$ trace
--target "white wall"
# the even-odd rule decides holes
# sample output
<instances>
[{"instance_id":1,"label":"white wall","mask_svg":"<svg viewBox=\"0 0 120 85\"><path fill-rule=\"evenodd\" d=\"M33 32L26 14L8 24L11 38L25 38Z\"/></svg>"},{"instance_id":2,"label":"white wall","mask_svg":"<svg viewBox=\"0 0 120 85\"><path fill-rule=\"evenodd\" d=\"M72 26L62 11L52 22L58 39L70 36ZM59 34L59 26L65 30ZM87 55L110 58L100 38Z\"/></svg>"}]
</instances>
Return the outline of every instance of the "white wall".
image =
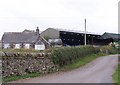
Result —
<instances>
[{"instance_id":1,"label":"white wall","mask_svg":"<svg viewBox=\"0 0 120 85\"><path fill-rule=\"evenodd\" d=\"M20 44L15 44L15 48L18 49L20 49Z\"/></svg>"},{"instance_id":2,"label":"white wall","mask_svg":"<svg viewBox=\"0 0 120 85\"><path fill-rule=\"evenodd\" d=\"M39 45L35 45L35 50L45 50L45 45L43 44Z\"/></svg>"},{"instance_id":3,"label":"white wall","mask_svg":"<svg viewBox=\"0 0 120 85\"><path fill-rule=\"evenodd\" d=\"M5 49L10 48L10 44L8 43L4 43L4 47Z\"/></svg>"},{"instance_id":4,"label":"white wall","mask_svg":"<svg viewBox=\"0 0 120 85\"><path fill-rule=\"evenodd\" d=\"M30 48L30 44L25 44L25 49L29 49Z\"/></svg>"}]
</instances>

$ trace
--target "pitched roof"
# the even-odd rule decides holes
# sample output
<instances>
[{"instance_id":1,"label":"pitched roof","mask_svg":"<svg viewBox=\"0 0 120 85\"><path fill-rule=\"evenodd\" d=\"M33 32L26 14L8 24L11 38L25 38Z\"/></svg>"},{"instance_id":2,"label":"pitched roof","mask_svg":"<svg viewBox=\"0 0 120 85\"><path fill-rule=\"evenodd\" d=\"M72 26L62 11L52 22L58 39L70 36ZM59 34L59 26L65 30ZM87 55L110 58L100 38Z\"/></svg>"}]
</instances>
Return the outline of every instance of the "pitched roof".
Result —
<instances>
[{"instance_id":1,"label":"pitched roof","mask_svg":"<svg viewBox=\"0 0 120 85\"><path fill-rule=\"evenodd\" d=\"M104 39L110 38L115 39L120 39L120 34L110 33L105 32L102 36L101 38Z\"/></svg>"},{"instance_id":2,"label":"pitched roof","mask_svg":"<svg viewBox=\"0 0 120 85\"><path fill-rule=\"evenodd\" d=\"M42 44L44 43L40 40L35 43L37 45Z\"/></svg>"},{"instance_id":3,"label":"pitched roof","mask_svg":"<svg viewBox=\"0 0 120 85\"><path fill-rule=\"evenodd\" d=\"M5 32L2 38L2 42L10 43L11 42L19 43L22 42L36 42L38 37L37 38L36 32Z\"/></svg>"},{"instance_id":4,"label":"pitched roof","mask_svg":"<svg viewBox=\"0 0 120 85\"><path fill-rule=\"evenodd\" d=\"M70 32L75 33L80 33L84 34L85 32L86 31L74 30L67 29L55 28L49 28L47 29L52 29L60 31ZM88 32L87 30L86 34L90 34L97 35L102 35L97 33L92 32Z\"/></svg>"}]
</instances>

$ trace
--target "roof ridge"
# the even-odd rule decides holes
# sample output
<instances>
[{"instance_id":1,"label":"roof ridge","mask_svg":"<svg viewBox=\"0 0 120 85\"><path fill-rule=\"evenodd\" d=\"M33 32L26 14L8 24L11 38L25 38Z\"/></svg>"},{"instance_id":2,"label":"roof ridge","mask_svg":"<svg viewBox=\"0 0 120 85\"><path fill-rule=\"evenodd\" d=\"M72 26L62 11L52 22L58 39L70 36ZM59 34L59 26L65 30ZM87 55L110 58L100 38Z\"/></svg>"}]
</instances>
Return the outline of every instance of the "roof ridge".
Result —
<instances>
[{"instance_id":1,"label":"roof ridge","mask_svg":"<svg viewBox=\"0 0 120 85\"><path fill-rule=\"evenodd\" d=\"M68 29L62 29L58 28L57 30L62 31L67 31L80 33L85 33L85 31L80 30ZM102 34L98 33L86 31L87 34L91 34L100 35Z\"/></svg>"},{"instance_id":2,"label":"roof ridge","mask_svg":"<svg viewBox=\"0 0 120 85\"><path fill-rule=\"evenodd\" d=\"M119 35L120 33L112 33L106 32L104 33L110 34L114 34Z\"/></svg>"},{"instance_id":3,"label":"roof ridge","mask_svg":"<svg viewBox=\"0 0 120 85\"><path fill-rule=\"evenodd\" d=\"M23 33L21 32L3 32L6 34L17 33Z\"/></svg>"},{"instance_id":4,"label":"roof ridge","mask_svg":"<svg viewBox=\"0 0 120 85\"><path fill-rule=\"evenodd\" d=\"M31 33L36 33L34 32L4 32L4 34L9 34L20 33L26 34Z\"/></svg>"}]
</instances>

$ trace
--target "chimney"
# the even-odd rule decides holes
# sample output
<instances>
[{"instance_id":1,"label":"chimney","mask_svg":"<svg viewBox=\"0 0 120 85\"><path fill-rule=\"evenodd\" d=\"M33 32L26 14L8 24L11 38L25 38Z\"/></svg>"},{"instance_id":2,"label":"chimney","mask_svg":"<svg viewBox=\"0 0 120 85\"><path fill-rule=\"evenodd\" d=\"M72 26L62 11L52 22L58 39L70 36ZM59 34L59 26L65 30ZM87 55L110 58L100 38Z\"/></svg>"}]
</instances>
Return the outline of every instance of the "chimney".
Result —
<instances>
[{"instance_id":1,"label":"chimney","mask_svg":"<svg viewBox=\"0 0 120 85\"><path fill-rule=\"evenodd\" d=\"M36 32L37 37L39 37L39 27L37 27Z\"/></svg>"}]
</instances>

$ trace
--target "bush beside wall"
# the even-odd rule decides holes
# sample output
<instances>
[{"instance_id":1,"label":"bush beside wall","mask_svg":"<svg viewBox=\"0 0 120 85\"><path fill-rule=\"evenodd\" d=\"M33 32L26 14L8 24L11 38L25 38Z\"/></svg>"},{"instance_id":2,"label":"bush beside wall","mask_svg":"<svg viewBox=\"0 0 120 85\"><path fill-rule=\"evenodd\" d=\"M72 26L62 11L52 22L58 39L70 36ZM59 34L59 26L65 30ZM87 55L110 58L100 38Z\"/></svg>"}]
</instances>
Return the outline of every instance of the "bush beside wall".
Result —
<instances>
[{"instance_id":1,"label":"bush beside wall","mask_svg":"<svg viewBox=\"0 0 120 85\"><path fill-rule=\"evenodd\" d=\"M100 46L100 51L101 53L110 54L116 54L120 53L120 50L112 46L102 46L101 48Z\"/></svg>"},{"instance_id":2,"label":"bush beside wall","mask_svg":"<svg viewBox=\"0 0 120 85\"><path fill-rule=\"evenodd\" d=\"M51 54L51 56L53 63L59 65L61 67L65 65L67 65L73 63L77 60L91 54L95 54L99 52L100 52L99 48L97 48L90 46L81 46L79 47L66 47L55 49Z\"/></svg>"}]
</instances>

